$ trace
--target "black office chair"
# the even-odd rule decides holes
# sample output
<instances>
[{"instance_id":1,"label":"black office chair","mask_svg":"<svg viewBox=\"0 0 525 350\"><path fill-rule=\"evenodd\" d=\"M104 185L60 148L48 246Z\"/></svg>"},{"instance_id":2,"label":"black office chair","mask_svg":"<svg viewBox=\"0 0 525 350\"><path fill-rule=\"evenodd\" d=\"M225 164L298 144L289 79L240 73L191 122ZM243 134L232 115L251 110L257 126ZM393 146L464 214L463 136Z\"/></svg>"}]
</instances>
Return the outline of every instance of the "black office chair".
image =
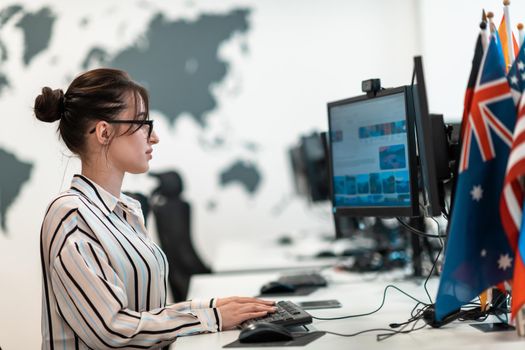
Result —
<instances>
[{"instance_id":1,"label":"black office chair","mask_svg":"<svg viewBox=\"0 0 525 350\"><path fill-rule=\"evenodd\" d=\"M169 281L175 302L186 300L190 278L193 274L206 273L212 272L200 259L193 246L191 239L191 209L189 204L180 197L183 190L183 183L179 174L174 171L167 171L169 172L150 174L159 179L159 185L153 192L151 198L151 206L155 219L160 242L162 248L167 256L169 267Z\"/></svg>"}]
</instances>

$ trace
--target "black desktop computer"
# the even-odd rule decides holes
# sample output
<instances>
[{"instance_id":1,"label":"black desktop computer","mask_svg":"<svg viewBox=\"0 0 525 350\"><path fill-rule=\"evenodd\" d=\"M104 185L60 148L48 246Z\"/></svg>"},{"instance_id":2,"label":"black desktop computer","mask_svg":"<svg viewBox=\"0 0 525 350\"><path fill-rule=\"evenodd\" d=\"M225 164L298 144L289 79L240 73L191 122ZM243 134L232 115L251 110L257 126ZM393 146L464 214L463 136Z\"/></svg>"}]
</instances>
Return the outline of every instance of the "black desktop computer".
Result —
<instances>
[{"instance_id":1,"label":"black desktop computer","mask_svg":"<svg viewBox=\"0 0 525 350\"><path fill-rule=\"evenodd\" d=\"M424 218L446 214L444 183L451 178L451 128L445 127L442 115L429 114L421 56L415 58L412 84L395 88L383 89L379 83L362 85L376 87L362 95L327 103L329 126L327 148L331 188L331 200L335 217L361 217L370 216L378 218L391 217L398 218L405 228L426 232ZM424 247L432 261L434 256L434 247L426 237L410 235L414 275L421 275L421 255ZM410 218L407 226L403 218Z\"/></svg>"},{"instance_id":2,"label":"black desktop computer","mask_svg":"<svg viewBox=\"0 0 525 350\"><path fill-rule=\"evenodd\" d=\"M412 229L419 224L418 231L426 231L423 222L424 217L443 215L447 218L449 213L445 204L445 187L453 194L454 159L459 147L452 134L457 134L458 127L445 126L442 116L429 114L421 57L414 57L413 84L395 88L381 89L377 79L362 86L372 89L363 95L328 103L328 132L309 135L301 138L301 144L290 151L290 155L296 179L304 181L295 189L311 201L331 200L337 236L350 235L363 231L363 218L375 218L374 223L365 234L375 235L377 243L374 255L381 254L384 262L388 252L392 250L392 243L386 238L394 231L384 223L387 218L412 218L411 222L402 226ZM426 247L430 257L432 253L427 237L420 241L420 236L412 235L413 265L415 275L421 274L421 259L422 247ZM428 324L437 327L444 323L436 324L431 305L422 316ZM455 319L462 313L454 313L446 321Z\"/></svg>"}]
</instances>

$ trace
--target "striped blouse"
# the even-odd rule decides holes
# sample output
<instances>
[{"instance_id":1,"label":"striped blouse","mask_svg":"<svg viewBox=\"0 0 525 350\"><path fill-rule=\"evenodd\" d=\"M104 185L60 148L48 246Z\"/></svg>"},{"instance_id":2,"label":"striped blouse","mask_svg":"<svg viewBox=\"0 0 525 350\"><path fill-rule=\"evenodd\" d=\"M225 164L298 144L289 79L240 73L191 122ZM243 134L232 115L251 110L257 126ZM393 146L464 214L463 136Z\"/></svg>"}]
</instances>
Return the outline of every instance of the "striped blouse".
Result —
<instances>
[{"instance_id":1,"label":"striped blouse","mask_svg":"<svg viewBox=\"0 0 525 350\"><path fill-rule=\"evenodd\" d=\"M204 332L215 332L221 329L221 318L214 299L189 301L166 306L168 266L166 257L159 247L148 238L139 202L122 194L120 198L116 198L92 181L81 175L75 175L70 189L56 197L48 207L42 226L40 247L43 279L42 326L42 349L146 349L166 346L180 336Z\"/></svg>"}]
</instances>

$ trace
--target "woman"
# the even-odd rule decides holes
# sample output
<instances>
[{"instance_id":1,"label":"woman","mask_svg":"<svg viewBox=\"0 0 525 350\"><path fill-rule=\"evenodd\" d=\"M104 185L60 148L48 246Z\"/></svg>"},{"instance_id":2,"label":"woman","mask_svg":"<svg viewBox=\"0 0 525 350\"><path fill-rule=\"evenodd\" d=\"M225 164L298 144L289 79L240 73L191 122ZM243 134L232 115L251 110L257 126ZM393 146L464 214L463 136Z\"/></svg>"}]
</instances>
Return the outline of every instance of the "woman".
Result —
<instances>
[{"instance_id":1,"label":"woman","mask_svg":"<svg viewBox=\"0 0 525 350\"><path fill-rule=\"evenodd\" d=\"M96 69L82 74L73 81L65 93L45 87L35 101L34 109L37 119L46 122L60 121L58 129L61 137L69 149L80 157L82 166L80 175L75 175L69 190L57 196L48 207L41 229L41 256L43 276L43 304L42 321L43 349L55 349L158 348L171 344L178 336L229 329L248 319L263 316L275 310L272 302L251 298L234 297L208 300L194 300L166 306L166 279L168 274L166 257L157 245L148 238L139 202L121 193L121 186L125 173L142 173L148 170L153 147L159 140L149 116L148 94L145 89L131 80L126 73L113 69Z\"/></svg>"}]
</instances>

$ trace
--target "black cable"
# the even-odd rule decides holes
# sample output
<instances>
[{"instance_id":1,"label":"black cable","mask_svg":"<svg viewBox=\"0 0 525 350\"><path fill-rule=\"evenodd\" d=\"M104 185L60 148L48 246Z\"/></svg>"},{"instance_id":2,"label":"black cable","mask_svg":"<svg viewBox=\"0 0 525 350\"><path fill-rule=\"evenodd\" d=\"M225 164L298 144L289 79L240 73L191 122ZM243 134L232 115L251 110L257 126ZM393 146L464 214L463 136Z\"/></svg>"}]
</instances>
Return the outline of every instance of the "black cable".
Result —
<instances>
[{"instance_id":1,"label":"black cable","mask_svg":"<svg viewBox=\"0 0 525 350\"><path fill-rule=\"evenodd\" d=\"M314 319L321 320L336 320L343 319L352 318L371 315L375 313L381 309L384 305L386 298L386 293L389 288L392 288L400 292L415 301L421 304L426 305L430 305L428 304L423 302L405 292L399 288L393 285L387 285L384 290L383 292L383 296L382 301L379 307L373 311L367 313L352 315L338 317L328 318L317 317L312 315L313 320Z\"/></svg>"},{"instance_id":2,"label":"black cable","mask_svg":"<svg viewBox=\"0 0 525 350\"><path fill-rule=\"evenodd\" d=\"M373 329L370 329L364 330L357 332L349 334L345 334L329 331L320 330L315 332L322 332L328 334L330 334L343 337L351 337L366 333L370 332L383 331L392 331L391 329L381 328L377 328Z\"/></svg>"},{"instance_id":3,"label":"black cable","mask_svg":"<svg viewBox=\"0 0 525 350\"><path fill-rule=\"evenodd\" d=\"M398 217L396 217L397 221L404 227L406 228L411 232L415 234L423 237L438 238L445 238L448 236L437 234L438 235L428 234L413 227L409 225L403 221Z\"/></svg>"},{"instance_id":4,"label":"black cable","mask_svg":"<svg viewBox=\"0 0 525 350\"><path fill-rule=\"evenodd\" d=\"M385 340L395 335L400 334L407 334L416 331L420 330L426 327L426 324L425 324L418 328L415 328L415 327L420 319L417 319L414 323L414 324L410 330L399 330L401 331L389 330L389 334L379 334L376 336L376 340L379 341Z\"/></svg>"},{"instance_id":5,"label":"black cable","mask_svg":"<svg viewBox=\"0 0 525 350\"><path fill-rule=\"evenodd\" d=\"M424 284L423 283L424 289L431 304L433 303L432 299L428 291L427 286L428 281L434 270L437 264L437 262L443 250L443 248L441 248L438 253L434 261L431 269L430 272L426 278Z\"/></svg>"},{"instance_id":6,"label":"black cable","mask_svg":"<svg viewBox=\"0 0 525 350\"><path fill-rule=\"evenodd\" d=\"M427 325L426 324L419 328L415 329L416 326L419 320L422 318L424 309L422 309L418 311L418 312L412 319L404 323L404 324L400 330L392 330L390 329L388 333L385 333L376 335L376 340L379 341L385 340L395 335L400 334L407 334L413 331L416 331L425 327ZM404 330L409 326L409 324L413 322L412 328L408 330Z\"/></svg>"},{"instance_id":7,"label":"black cable","mask_svg":"<svg viewBox=\"0 0 525 350\"><path fill-rule=\"evenodd\" d=\"M386 333L377 334L376 339L377 341L381 341L387 339L392 336L398 334L406 334L425 328L426 324L419 328L415 328L420 318L415 320L414 324L411 329L405 330L408 324L403 327L402 329L398 330L389 329L385 328L377 328L364 330L349 334L345 334L329 331L319 330L311 333L316 333L318 332L323 333L330 334L343 337L352 337L366 333L373 332L377 332L381 331Z\"/></svg>"},{"instance_id":8,"label":"black cable","mask_svg":"<svg viewBox=\"0 0 525 350\"><path fill-rule=\"evenodd\" d=\"M403 333L404 334L412 332L415 329L407 330L395 330L384 328L375 328L373 329L369 329L349 334L345 334L329 331L319 330L311 333L313 333L320 332L328 334L330 334L343 337L353 337L362 334L372 332L376 332L380 331L392 333L392 335L397 334ZM380 341L384 339L379 339L379 335L380 336L384 334L379 334L377 340ZM419 329L423 328L422 326L421 328L417 328Z\"/></svg>"},{"instance_id":9,"label":"black cable","mask_svg":"<svg viewBox=\"0 0 525 350\"><path fill-rule=\"evenodd\" d=\"M437 230L438 234L443 231L441 231L441 226L437 220L433 217L430 217L431 220L433 220L437 227ZM441 245L441 248L445 248L444 247L443 241L440 236L439 239ZM448 217L447 220L448 222Z\"/></svg>"},{"instance_id":10,"label":"black cable","mask_svg":"<svg viewBox=\"0 0 525 350\"><path fill-rule=\"evenodd\" d=\"M390 323L389 326L391 328L396 328L401 327L406 328L402 326L404 326L409 324L420 319L422 317L422 313L423 311L426 307L423 309L418 310L418 311L415 315L414 312L420 304L421 303L417 303L414 307L411 312L411 318L408 320L404 322L400 323Z\"/></svg>"},{"instance_id":11,"label":"black cable","mask_svg":"<svg viewBox=\"0 0 525 350\"><path fill-rule=\"evenodd\" d=\"M399 323L390 323L390 329L382 328L377 328L365 330L349 334L345 334L328 331L320 331L329 334L345 337L351 337L370 332L382 331L387 332L376 335L376 340L379 341L385 340L397 334L405 334L422 329L426 327L426 323L422 326L418 328L415 328L417 324L423 317L423 313L433 302L427 287L428 280L433 273L443 248L442 245L434 261L431 269L425 280L423 286L429 300L430 304L425 303L410 295L394 285L387 285L383 292L383 297L380 306L376 309L368 313L329 318L316 317L312 315L312 318L318 320L335 320L366 316L376 313L383 307L386 300L386 293L389 288L393 288L417 302L411 311L411 318L405 322ZM445 237L440 235L429 235L424 232L424 236L432 236L438 238ZM412 227L407 225L398 218L396 219L404 226ZM421 305L425 306L421 309L419 309L414 315L414 311ZM404 330L412 323L413 323L412 328L408 330ZM391 328L403 327L399 330L395 330ZM438 226L438 233L439 231L439 223L435 222ZM423 233L421 231L417 230L419 233Z\"/></svg>"}]
</instances>

